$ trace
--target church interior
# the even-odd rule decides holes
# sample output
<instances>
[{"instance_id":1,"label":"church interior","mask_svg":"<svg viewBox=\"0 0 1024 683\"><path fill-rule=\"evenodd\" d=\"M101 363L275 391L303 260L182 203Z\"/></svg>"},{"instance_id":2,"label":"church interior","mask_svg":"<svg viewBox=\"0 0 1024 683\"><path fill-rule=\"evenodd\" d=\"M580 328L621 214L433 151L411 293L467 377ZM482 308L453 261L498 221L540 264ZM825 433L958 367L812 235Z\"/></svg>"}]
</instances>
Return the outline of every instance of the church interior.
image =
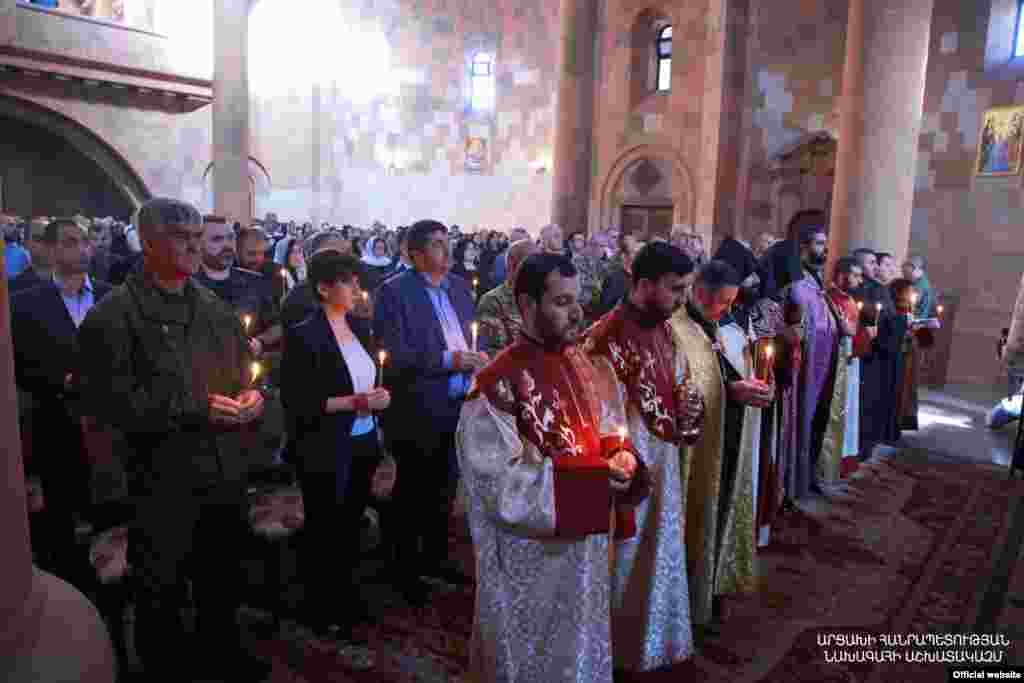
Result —
<instances>
[{"instance_id":1,"label":"church interior","mask_svg":"<svg viewBox=\"0 0 1024 683\"><path fill-rule=\"evenodd\" d=\"M680 227L702 236L711 254L723 240L793 239L794 216L813 215L827 230L830 262L861 247L925 261L942 324L920 370L920 428L862 468L844 499L817 503L776 537L762 559L762 590L754 603L738 605L723 632L709 635L693 659L667 671L616 676L621 681L933 681L956 661L836 661L842 647L821 644L828 633L1000 633L1011 642L1000 665L1024 665L1024 488L1009 476L1017 426L989 430L985 415L1006 396L1007 368L996 352L1002 330L1012 324L1024 265L1024 172L1024 15L1021 0L382 0L0 0L0 213L19 216L110 216L126 222L152 197L174 197L243 227L267 213L301 225L407 225L428 217L467 231L526 229L534 239L549 222L587 234L609 229L667 239ZM0 671L10 663L11 680L112 681L104 625L70 588L32 569L7 305L0 306L0 420L5 488L0 519L9 554L0 573ZM441 596L426 617L399 612L382 626L377 671L359 672L333 664L334 649L305 647L284 637L259 636L275 663L273 681L464 681L474 594L456 590ZM68 635L69 624L81 624L81 638Z\"/></svg>"}]
</instances>

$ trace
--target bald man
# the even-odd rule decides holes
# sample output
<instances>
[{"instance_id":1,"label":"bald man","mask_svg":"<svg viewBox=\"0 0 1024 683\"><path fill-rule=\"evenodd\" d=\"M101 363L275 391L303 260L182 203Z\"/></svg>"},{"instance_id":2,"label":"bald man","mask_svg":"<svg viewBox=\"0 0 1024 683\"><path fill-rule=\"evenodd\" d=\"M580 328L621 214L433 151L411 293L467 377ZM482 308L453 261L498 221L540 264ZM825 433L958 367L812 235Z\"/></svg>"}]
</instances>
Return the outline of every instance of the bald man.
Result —
<instances>
[{"instance_id":1,"label":"bald man","mask_svg":"<svg viewBox=\"0 0 1024 683\"><path fill-rule=\"evenodd\" d=\"M478 303L478 320L480 324L480 342L482 351L492 356L514 342L522 326L522 318L513 294L515 278L522 263L527 257L539 250L530 238L513 242L507 250L507 260L508 276L502 284L485 294Z\"/></svg>"}]
</instances>

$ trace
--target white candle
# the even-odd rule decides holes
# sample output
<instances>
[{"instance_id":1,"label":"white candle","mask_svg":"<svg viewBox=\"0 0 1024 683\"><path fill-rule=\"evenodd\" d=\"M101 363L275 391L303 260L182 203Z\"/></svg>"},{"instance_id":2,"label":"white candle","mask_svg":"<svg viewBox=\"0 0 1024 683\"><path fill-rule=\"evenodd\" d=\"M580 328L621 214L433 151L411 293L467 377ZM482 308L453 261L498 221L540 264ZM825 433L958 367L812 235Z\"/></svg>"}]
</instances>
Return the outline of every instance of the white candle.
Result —
<instances>
[{"instance_id":1,"label":"white candle","mask_svg":"<svg viewBox=\"0 0 1024 683\"><path fill-rule=\"evenodd\" d=\"M246 334L248 335L250 326L252 320L250 315L244 315L243 322Z\"/></svg>"},{"instance_id":2,"label":"white candle","mask_svg":"<svg viewBox=\"0 0 1024 683\"><path fill-rule=\"evenodd\" d=\"M478 352L478 339L479 325L476 321L471 324L472 342L472 348L473 352Z\"/></svg>"},{"instance_id":3,"label":"white candle","mask_svg":"<svg viewBox=\"0 0 1024 683\"><path fill-rule=\"evenodd\" d=\"M378 377L377 386L383 386L383 374L384 366L386 362L387 355L386 351L381 350L378 354L379 363L378 372Z\"/></svg>"}]
</instances>

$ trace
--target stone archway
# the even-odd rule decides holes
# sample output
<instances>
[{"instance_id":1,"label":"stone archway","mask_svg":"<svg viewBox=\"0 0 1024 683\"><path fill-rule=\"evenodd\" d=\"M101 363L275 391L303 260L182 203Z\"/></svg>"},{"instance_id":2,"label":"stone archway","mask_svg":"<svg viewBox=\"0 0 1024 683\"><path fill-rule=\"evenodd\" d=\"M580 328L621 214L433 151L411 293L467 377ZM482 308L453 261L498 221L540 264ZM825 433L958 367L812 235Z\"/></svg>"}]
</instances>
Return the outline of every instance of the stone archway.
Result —
<instances>
[{"instance_id":1,"label":"stone archway","mask_svg":"<svg viewBox=\"0 0 1024 683\"><path fill-rule=\"evenodd\" d=\"M3 92L0 96L0 116L4 116L41 129L58 137L98 166L117 189L135 209L152 196L142 177L126 158L89 128L65 115L35 103Z\"/></svg>"},{"instance_id":2,"label":"stone archway","mask_svg":"<svg viewBox=\"0 0 1024 683\"><path fill-rule=\"evenodd\" d=\"M675 154L657 146L646 144L633 147L623 152L609 170L600 186L598 227L621 226L624 216L624 209L635 208L639 210L648 209L653 213L671 207L671 225L692 224L695 213L695 187L692 175L681 159Z\"/></svg>"},{"instance_id":3,"label":"stone archway","mask_svg":"<svg viewBox=\"0 0 1024 683\"><path fill-rule=\"evenodd\" d=\"M272 180L265 166L255 157L250 156L248 160L248 170L250 185L250 209L251 217L262 215L257 202L267 199L270 195L272 190ZM212 173L214 164L211 160L207 165L201 178L202 194L201 204L203 211L209 212L213 210L214 197L212 184L213 180Z\"/></svg>"}]
</instances>

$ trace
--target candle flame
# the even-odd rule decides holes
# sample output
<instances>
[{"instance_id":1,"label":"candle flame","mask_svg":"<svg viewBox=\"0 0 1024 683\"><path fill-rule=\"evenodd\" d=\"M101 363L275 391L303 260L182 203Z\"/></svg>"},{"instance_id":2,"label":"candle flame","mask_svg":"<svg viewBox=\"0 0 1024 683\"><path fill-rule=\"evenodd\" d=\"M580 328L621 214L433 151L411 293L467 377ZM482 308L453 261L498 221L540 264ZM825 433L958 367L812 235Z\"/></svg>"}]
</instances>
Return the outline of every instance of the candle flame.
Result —
<instances>
[{"instance_id":1,"label":"candle flame","mask_svg":"<svg viewBox=\"0 0 1024 683\"><path fill-rule=\"evenodd\" d=\"M618 428L618 434L620 438L621 441L624 441L626 434L626 429L623 425Z\"/></svg>"},{"instance_id":2,"label":"candle flame","mask_svg":"<svg viewBox=\"0 0 1024 683\"><path fill-rule=\"evenodd\" d=\"M259 362L253 362L251 367L252 377L253 382L260 376L261 372L261 366Z\"/></svg>"},{"instance_id":3,"label":"candle flame","mask_svg":"<svg viewBox=\"0 0 1024 683\"><path fill-rule=\"evenodd\" d=\"M281 272L281 276L284 278L287 278L287 270L283 268L282 268L280 272Z\"/></svg>"},{"instance_id":4,"label":"candle flame","mask_svg":"<svg viewBox=\"0 0 1024 683\"><path fill-rule=\"evenodd\" d=\"M880 312L882 309L882 305L879 301L879 303L876 303L876 310Z\"/></svg>"},{"instance_id":5,"label":"candle flame","mask_svg":"<svg viewBox=\"0 0 1024 683\"><path fill-rule=\"evenodd\" d=\"M940 305L937 307L937 311L940 317L944 309L944 306Z\"/></svg>"},{"instance_id":6,"label":"candle flame","mask_svg":"<svg viewBox=\"0 0 1024 683\"><path fill-rule=\"evenodd\" d=\"M387 356L387 352L382 350L383 351L379 351L378 355L379 361L382 366L385 364Z\"/></svg>"},{"instance_id":7,"label":"candle flame","mask_svg":"<svg viewBox=\"0 0 1024 683\"><path fill-rule=\"evenodd\" d=\"M857 304L858 311L862 311L863 307L863 302L858 301Z\"/></svg>"},{"instance_id":8,"label":"candle flame","mask_svg":"<svg viewBox=\"0 0 1024 683\"><path fill-rule=\"evenodd\" d=\"M243 321L246 331L248 331L248 329L251 323L251 316L249 315L245 315L243 319Z\"/></svg>"},{"instance_id":9,"label":"candle flame","mask_svg":"<svg viewBox=\"0 0 1024 683\"><path fill-rule=\"evenodd\" d=\"M773 346L769 344L766 348L765 351L766 357L770 359L772 356L774 352L774 350Z\"/></svg>"}]
</instances>

